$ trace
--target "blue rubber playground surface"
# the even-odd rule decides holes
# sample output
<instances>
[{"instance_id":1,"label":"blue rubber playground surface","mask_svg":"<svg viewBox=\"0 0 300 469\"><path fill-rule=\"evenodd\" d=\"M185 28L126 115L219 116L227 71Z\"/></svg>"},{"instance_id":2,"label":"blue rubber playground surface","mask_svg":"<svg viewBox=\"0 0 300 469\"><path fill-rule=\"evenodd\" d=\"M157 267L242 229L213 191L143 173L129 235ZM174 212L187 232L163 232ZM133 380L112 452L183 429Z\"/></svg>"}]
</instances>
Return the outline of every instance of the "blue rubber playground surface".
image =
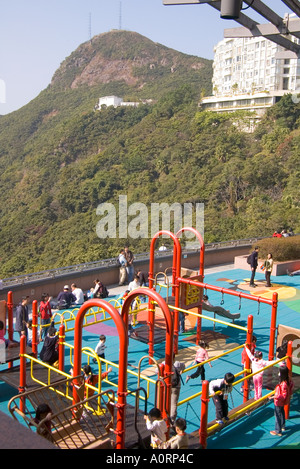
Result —
<instances>
[{"instance_id":1,"label":"blue rubber playground surface","mask_svg":"<svg viewBox=\"0 0 300 469\"><path fill-rule=\"evenodd\" d=\"M269 435L274 428L274 405L272 401L208 438L207 449L300 449L300 390L292 395L290 410L290 417L286 423L286 430L281 437ZM247 333L232 325L246 327L248 315L253 315L253 332L257 339L257 350L263 351L263 358L268 359L270 330L271 306L260 303L259 308L257 302L228 295L223 296L219 293L207 290L209 301L215 305L221 305L232 313L240 313L240 318L233 322L224 318L215 316L227 324L214 323L207 319L202 319L202 336L209 344L208 352L210 357L220 354L245 343ZM227 268L223 272L221 268L214 272L210 268L205 275L204 283L271 298L274 291L278 293L279 302L276 323L300 329L300 276L281 276L272 278L272 288L264 287L264 275L257 270L255 281L258 287L249 289L249 271ZM113 320L97 323L83 329L83 348L94 350L101 334L105 334L107 347L105 353L107 362L116 364L109 376L110 383L103 382L103 390L107 386L116 385L118 380L119 340ZM200 420L201 398L198 394L201 390L200 377L185 383L187 373L182 374L183 381L180 395L177 415L186 419L188 433L199 430ZM135 390L138 386L137 369L140 359L148 355L148 344L140 338L139 329L143 327L143 322L139 320L135 329L138 335L137 339L129 338L128 361L128 389ZM223 377L226 372L238 373L242 370L240 349L213 361L211 366L205 365L206 379L210 380ZM185 362L186 367L191 366L197 349L195 342L195 331L193 318L186 318L187 332L179 335L177 360ZM7 401L18 392L0 380L0 410L8 414ZM233 409L243 403L243 397L239 386L233 388L229 402L229 408ZM140 366L142 374L154 380L156 376L155 366L150 365L148 359L143 359ZM165 359L165 341L161 340L154 344L154 357L158 363ZM148 411L154 406L154 384L150 383L149 390ZM215 408L211 400L209 406L208 423L215 418ZM74 333L70 332L66 337L66 342L72 345L74 341ZM118 298L111 287L109 301ZM71 366L66 350L66 372ZM128 396L128 403L134 406L134 397ZM94 372L98 373L97 365L90 362ZM203 310L204 315L213 318L213 314ZM294 367L293 371L299 373L300 367ZM263 389L263 395L269 393L269 389ZM143 410L144 403L142 402L139 409ZM140 386L145 386L145 382L141 381ZM188 398L197 394L192 400ZM165 295L163 288L160 294ZM1 365L1 371L5 365Z\"/></svg>"}]
</instances>

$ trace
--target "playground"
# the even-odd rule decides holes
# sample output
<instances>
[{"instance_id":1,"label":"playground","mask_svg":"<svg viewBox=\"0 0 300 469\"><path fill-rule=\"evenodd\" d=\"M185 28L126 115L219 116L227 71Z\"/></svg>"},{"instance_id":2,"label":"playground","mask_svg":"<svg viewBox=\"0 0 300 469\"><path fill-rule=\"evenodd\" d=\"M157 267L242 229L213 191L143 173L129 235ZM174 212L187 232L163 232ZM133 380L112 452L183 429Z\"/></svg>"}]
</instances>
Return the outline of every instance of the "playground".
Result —
<instances>
[{"instance_id":1,"label":"playground","mask_svg":"<svg viewBox=\"0 0 300 469\"><path fill-rule=\"evenodd\" d=\"M170 411L170 394L173 358L185 364L176 416L185 418L192 449L300 448L299 383L299 351L289 348L285 360L292 369L295 390L286 413L288 417L286 431L280 439L269 434L274 428L274 403L267 398L274 393L280 361L264 371L263 396L260 402L254 402L253 391L246 378L251 374L249 363L245 370L241 363L241 355L245 342L250 343L253 334L257 337L256 349L262 351L266 360L276 360L276 348L284 338L297 342L299 323L300 277L283 276L272 279L272 287L266 289L263 273L257 270L255 289L249 287L249 272L229 267L204 270L205 249L200 237L200 249L199 269L190 272L181 265L181 247L177 235L169 234L174 243L174 257L169 272L157 272L155 265L155 242L164 233L159 231L150 244L149 288L134 289L124 301L118 289L110 289L110 297L104 300L89 300L79 308L54 312L55 325L59 334L59 362L56 367L43 364L38 357L43 344L33 341L32 351L26 348L26 342L21 339L21 358L0 366L0 410L26 424L26 418L33 413L38 393L54 391L64 403L64 420L60 419L63 411L57 411L57 427L66 426L67 421L76 420L76 424L80 424L85 409L84 425L102 426L105 431L92 439L92 445L100 439L109 445L110 440L116 449L136 447L145 449L149 435L145 427L144 414L153 407L160 407L167 422ZM223 377L227 371L235 375L232 391L229 396L229 422L221 426L215 423L215 406L206 394L206 383L201 384L200 378L186 382L186 377L195 367L193 363L200 338L208 344L209 363L204 363L207 381ZM98 376L112 368L106 377L91 386L92 397L77 391L82 385L82 367L87 363ZM239 317L234 319L201 309L203 293L208 296L210 302ZM105 359L99 358L94 352L100 333L106 336ZM179 332L179 313L184 313L185 332ZM128 334L128 318L132 313L134 334ZM36 312L37 305L33 303L33 317ZM81 443L76 447L84 447L86 443ZM94 422L103 418L104 422Z\"/></svg>"}]
</instances>

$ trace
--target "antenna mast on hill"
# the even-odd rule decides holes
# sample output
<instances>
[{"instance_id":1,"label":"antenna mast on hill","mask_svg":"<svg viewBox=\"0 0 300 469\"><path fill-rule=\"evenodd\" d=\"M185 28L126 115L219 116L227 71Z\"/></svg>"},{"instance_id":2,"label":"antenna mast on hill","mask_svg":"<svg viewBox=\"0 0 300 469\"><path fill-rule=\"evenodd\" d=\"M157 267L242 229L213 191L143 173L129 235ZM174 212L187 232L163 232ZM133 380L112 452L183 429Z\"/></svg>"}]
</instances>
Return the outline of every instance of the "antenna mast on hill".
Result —
<instances>
[{"instance_id":1,"label":"antenna mast on hill","mask_svg":"<svg viewBox=\"0 0 300 469\"><path fill-rule=\"evenodd\" d=\"M92 19L91 16L92 16L90 12L89 14L89 23L88 28L89 38L90 42L92 38L92 34L91 19Z\"/></svg>"},{"instance_id":2,"label":"antenna mast on hill","mask_svg":"<svg viewBox=\"0 0 300 469\"><path fill-rule=\"evenodd\" d=\"M120 0L119 9L119 30L123 29L122 28L122 3Z\"/></svg>"}]
</instances>

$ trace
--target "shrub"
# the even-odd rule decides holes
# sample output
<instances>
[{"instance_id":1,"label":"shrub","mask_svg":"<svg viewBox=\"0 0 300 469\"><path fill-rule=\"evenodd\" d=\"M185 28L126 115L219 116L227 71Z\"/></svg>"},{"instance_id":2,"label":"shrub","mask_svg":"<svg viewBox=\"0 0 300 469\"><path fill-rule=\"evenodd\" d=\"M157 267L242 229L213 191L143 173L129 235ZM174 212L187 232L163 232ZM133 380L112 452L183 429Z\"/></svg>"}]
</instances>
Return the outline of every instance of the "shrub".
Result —
<instances>
[{"instance_id":1,"label":"shrub","mask_svg":"<svg viewBox=\"0 0 300 469\"><path fill-rule=\"evenodd\" d=\"M271 253L274 261L280 262L293 260L300 259L300 236L293 236L289 237L275 238L270 238L259 240L254 245L259 247L259 258L263 259L267 257L268 253Z\"/></svg>"}]
</instances>

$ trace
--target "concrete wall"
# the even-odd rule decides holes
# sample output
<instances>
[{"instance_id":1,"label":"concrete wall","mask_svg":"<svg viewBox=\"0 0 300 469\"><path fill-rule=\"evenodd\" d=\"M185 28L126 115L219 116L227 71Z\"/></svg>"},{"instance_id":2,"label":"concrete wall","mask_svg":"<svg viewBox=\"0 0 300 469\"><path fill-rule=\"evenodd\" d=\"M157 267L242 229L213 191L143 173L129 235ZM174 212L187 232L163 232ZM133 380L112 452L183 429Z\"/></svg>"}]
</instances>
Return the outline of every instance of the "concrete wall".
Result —
<instances>
[{"instance_id":1,"label":"concrete wall","mask_svg":"<svg viewBox=\"0 0 300 469\"><path fill-rule=\"evenodd\" d=\"M49 293L50 296L56 297L65 284L71 285L71 283L75 283L85 291L90 289L93 285L93 281L98 277L106 286L117 285L119 280L119 269L117 265L92 270L80 271L75 270L71 273L59 276L27 282L16 286L3 288L0 292L0 300L7 300L7 293L10 289L13 293L13 298L14 304L18 303L23 295L29 295L30 301L37 300L39 301L43 293ZM236 256L240 256L249 253L250 246L234 246L215 249L210 249L205 252L205 267L233 263ZM194 270L199 270L199 262L200 252L193 252L182 253L182 267ZM170 253L162 257L155 258L155 273L167 271L170 275L173 257ZM149 268L149 260L139 261L134 264L136 271L139 267L142 271L148 272Z\"/></svg>"}]
</instances>

